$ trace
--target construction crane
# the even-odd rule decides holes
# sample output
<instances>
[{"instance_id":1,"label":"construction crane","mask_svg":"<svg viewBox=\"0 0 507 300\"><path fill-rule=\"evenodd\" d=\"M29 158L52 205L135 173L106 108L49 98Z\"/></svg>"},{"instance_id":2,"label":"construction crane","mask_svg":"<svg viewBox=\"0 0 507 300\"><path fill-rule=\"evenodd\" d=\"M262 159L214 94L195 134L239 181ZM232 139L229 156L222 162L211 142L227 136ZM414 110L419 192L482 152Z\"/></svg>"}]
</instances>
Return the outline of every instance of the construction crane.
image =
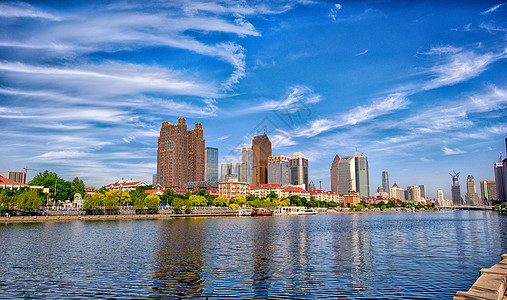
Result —
<instances>
[{"instance_id":1,"label":"construction crane","mask_svg":"<svg viewBox=\"0 0 507 300\"><path fill-rule=\"evenodd\" d=\"M36 169L33 169L26 167L22 169L26 170L25 171L24 174L25 172L24 180L24 184L27 184L27 174L28 170L32 170L37 171Z\"/></svg>"},{"instance_id":2,"label":"construction crane","mask_svg":"<svg viewBox=\"0 0 507 300\"><path fill-rule=\"evenodd\" d=\"M453 169L453 172L454 174L449 173L450 176L454 178L452 179L457 178L455 179L459 178L459 176L460 172L456 173Z\"/></svg>"}]
</instances>

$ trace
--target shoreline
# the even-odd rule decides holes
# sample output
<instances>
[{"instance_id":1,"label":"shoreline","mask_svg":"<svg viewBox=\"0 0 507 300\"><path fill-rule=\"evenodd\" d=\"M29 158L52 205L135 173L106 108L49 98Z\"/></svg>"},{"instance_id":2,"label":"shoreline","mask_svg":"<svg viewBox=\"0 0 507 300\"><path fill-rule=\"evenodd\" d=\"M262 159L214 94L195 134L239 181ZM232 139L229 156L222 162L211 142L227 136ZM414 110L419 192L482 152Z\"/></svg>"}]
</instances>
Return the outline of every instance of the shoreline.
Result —
<instances>
[{"instance_id":1,"label":"shoreline","mask_svg":"<svg viewBox=\"0 0 507 300\"><path fill-rule=\"evenodd\" d=\"M163 219L180 218L225 217L237 217L238 213L229 213L207 214L158 214L136 215L86 215L64 216L18 216L0 217L0 224L23 223L61 222L78 221L108 221L131 220L150 220ZM348 211L344 212L335 211L333 212L321 212L317 214L360 214L383 213L406 213L411 211ZM275 217L281 215L272 215ZM246 215L241 217L247 217Z\"/></svg>"}]
</instances>

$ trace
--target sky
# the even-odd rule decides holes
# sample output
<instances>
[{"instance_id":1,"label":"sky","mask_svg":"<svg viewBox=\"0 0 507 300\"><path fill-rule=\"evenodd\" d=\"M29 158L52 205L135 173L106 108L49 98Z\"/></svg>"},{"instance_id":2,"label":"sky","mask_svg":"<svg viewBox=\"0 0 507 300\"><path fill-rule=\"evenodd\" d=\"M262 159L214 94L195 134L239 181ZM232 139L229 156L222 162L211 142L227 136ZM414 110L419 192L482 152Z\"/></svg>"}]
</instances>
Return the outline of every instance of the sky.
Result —
<instances>
[{"instance_id":1,"label":"sky","mask_svg":"<svg viewBox=\"0 0 507 300\"><path fill-rule=\"evenodd\" d=\"M309 160L309 179L326 190L330 189L330 169L334 156L353 156L356 150L368 156L371 194L381 185L381 171L388 171L391 186L395 181L401 187L424 184L429 197L436 197L436 190L443 189L446 200L450 198L451 171L459 172L463 198L466 191L466 175L474 175L478 188L480 179L494 179L493 165L505 151L504 139L507 133L507 2L487 1L431 1L420 3L389 1L163 1L68 1L0 2L0 172L20 171L27 166L38 171L28 171L29 178L45 170L56 172L65 179L82 178L87 186L99 187L124 178L151 182L157 163L157 141L162 121L177 123L178 117L185 117L190 130L197 121L203 124L206 146L218 147L221 163L240 162L241 147L249 146L254 135L267 133L273 145L273 155L289 155L300 150Z\"/></svg>"}]
</instances>

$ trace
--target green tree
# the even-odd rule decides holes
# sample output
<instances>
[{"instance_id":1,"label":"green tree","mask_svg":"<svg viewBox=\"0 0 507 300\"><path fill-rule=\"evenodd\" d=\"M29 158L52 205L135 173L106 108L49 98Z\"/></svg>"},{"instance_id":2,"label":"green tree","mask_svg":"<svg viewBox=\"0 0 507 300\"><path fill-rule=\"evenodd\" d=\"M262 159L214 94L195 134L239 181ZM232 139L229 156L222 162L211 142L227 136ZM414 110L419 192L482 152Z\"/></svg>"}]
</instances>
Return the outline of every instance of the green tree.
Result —
<instances>
[{"instance_id":1,"label":"green tree","mask_svg":"<svg viewBox=\"0 0 507 300\"><path fill-rule=\"evenodd\" d=\"M274 192L273 191L269 193L266 197L267 198L273 199L277 199L278 197L278 195Z\"/></svg>"},{"instance_id":2,"label":"green tree","mask_svg":"<svg viewBox=\"0 0 507 300\"><path fill-rule=\"evenodd\" d=\"M117 209L119 205L120 200L121 192L117 190L113 190L115 191L109 191L105 193L104 206L105 209L110 213L112 209Z\"/></svg>"},{"instance_id":3,"label":"green tree","mask_svg":"<svg viewBox=\"0 0 507 300\"><path fill-rule=\"evenodd\" d=\"M72 193L71 191L72 196L77 193L81 194L83 197L85 194L85 186L84 182L77 177L75 177L71 183L71 187Z\"/></svg>"},{"instance_id":4,"label":"green tree","mask_svg":"<svg viewBox=\"0 0 507 300\"><path fill-rule=\"evenodd\" d=\"M160 196L161 200L161 203L164 203L169 206L173 204L174 194L173 190L172 189L168 189Z\"/></svg>"},{"instance_id":5,"label":"green tree","mask_svg":"<svg viewBox=\"0 0 507 300\"><path fill-rule=\"evenodd\" d=\"M83 209L88 210L95 210L104 205L105 196L101 193L96 193L92 195L85 195L84 199L83 200Z\"/></svg>"},{"instance_id":6,"label":"green tree","mask_svg":"<svg viewBox=\"0 0 507 300\"><path fill-rule=\"evenodd\" d=\"M194 203L195 206L203 206L207 205L207 199L203 196L201 196L194 194L189 197L189 201Z\"/></svg>"},{"instance_id":7,"label":"green tree","mask_svg":"<svg viewBox=\"0 0 507 300\"><path fill-rule=\"evenodd\" d=\"M227 206L229 204L230 200L228 198L222 197L219 197L215 198L215 199L213 203L216 206Z\"/></svg>"},{"instance_id":8,"label":"green tree","mask_svg":"<svg viewBox=\"0 0 507 300\"><path fill-rule=\"evenodd\" d=\"M14 203L13 198L14 198L6 189L2 189L0 192L0 210L9 210L13 207Z\"/></svg>"},{"instance_id":9,"label":"green tree","mask_svg":"<svg viewBox=\"0 0 507 300\"><path fill-rule=\"evenodd\" d=\"M30 210L35 209L41 207L43 203L43 199L36 190L26 190L21 192L21 193L17 195L15 204L18 209L25 210Z\"/></svg>"}]
</instances>

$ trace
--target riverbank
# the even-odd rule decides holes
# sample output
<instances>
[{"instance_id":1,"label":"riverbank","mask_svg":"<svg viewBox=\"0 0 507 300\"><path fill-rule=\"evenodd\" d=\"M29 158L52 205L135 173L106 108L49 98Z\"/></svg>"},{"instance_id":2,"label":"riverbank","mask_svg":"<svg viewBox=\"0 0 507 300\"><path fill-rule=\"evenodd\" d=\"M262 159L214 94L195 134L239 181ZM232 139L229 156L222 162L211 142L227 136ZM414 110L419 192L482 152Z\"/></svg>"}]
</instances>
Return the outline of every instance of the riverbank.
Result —
<instances>
[{"instance_id":1,"label":"riverbank","mask_svg":"<svg viewBox=\"0 0 507 300\"><path fill-rule=\"evenodd\" d=\"M227 211L229 212L213 213L176 214L166 214L126 215L84 215L50 216L18 216L0 217L0 223L26 223L49 222L83 221L107 221L130 220L150 220L159 219L182 218L220 217L229 217L238 216L237 211ZM385 213L395 213L412 212L408 210L394 211L340 211L330 210L326 212L320 212L317 214L352 214ZM277 217L281 215L273 215Z\"/></svg>"}]
</instances>

